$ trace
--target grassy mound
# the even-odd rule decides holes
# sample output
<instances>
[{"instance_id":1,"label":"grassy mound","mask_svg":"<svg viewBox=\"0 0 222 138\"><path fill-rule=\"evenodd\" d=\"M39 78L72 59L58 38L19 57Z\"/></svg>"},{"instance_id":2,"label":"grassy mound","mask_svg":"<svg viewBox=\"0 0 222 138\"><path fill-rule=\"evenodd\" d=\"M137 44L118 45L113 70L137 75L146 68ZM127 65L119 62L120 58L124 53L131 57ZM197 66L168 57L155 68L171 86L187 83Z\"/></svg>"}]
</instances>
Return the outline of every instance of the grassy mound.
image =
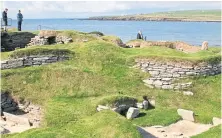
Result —
<instances>
[{"instance_id":1,"label":"grassy mound","mask_svg":"<svg viewBox=\"0 0 222 138\"><path fill-rule=\"evenodd\" d=\"M102 39L102 40L113 43L119 46L122 46L123 44L122 40L118 37L114 36L105 36L101 37Z\"/></svg>"},{"instance_id":2,"label":"grassy mound","mask_svg":"<svg viewBox=\"0 0 222 138\"><path fill-rule=\"evenodd\" d=\"M112 107L117 103L119 104L126 103L136 103L137 101L137 99L132 97L121 95L112 95L114 96L109 96L102 99L98 104L102 105L106 105Z\"/></svg>"},{"instance_id":3,"label":"grassy mound","mask_svg":"<svg viewBox=\"0 0 222 138\"><path fill-rule=\"evenodd\" d=\"M31 130L17 134L2 136L5 137L19 137L23 138L28 137L83 137L111 137L126 138L124 137L134 138L141 137L136 129L136 125L144 126L159 125L167 125L180 119L176 111L179 107L192 110L197 114L197 122L206 123L210 123L213 117L220 117L220 104L221 106L220 93L221 75L206 77L201 77L192 79L194 86L190 89L195 95L191 97L169 90L150 89L141 81L148 76L139 70L130 67L134 64L134 60L139 57L154 58L152 57L173 60L190 61L198 61L206 58L211 59L221 51L217 48L212 48L208 51L192 54L188 54L176 51L176 50L159 47L153 47L141 49L126 49L119 47L112 43L101 40L93 40L85 43L77 42L61 45L39 46L30 47L21 50L27 51L32 50L48 49L53 50L68 50L75 53L73 58L68 61L55 63L45 66L31 67L7 70L2 71L2 78L1 89L10 92L15 95L41 105L44 112L44 120L41 128ZM122 116L116 113L109 111L96 112L96 106L100 103L111 103L117 99L133 98L141 100L143 95L150 97L154 97L156 101L156 108L149 111L141 110L142 116L132 120L127 120ZM7 52L8 55L13 52Z\"/></svg>"},{"instance_id":4,"label":"grassy mound","mask_svg":"<svg viewBox=\"0 0 222 138\"><path fill-rule=\"evenodd\" d=\"M16 50L9 55L10 58L19 58L32 55L70 55L75 53L70 51L71 50L65 49L58 49L42 48L30 48L28 49L22 49Z\"/></svg>"},{"instance_id":5,"label":"grassy mound","mask_svg":"<svg viewBox=\"0 0 222 138\"><path fill-rule=\"evenodd\" d=\"M57 35L60 35L70 37L72 38L74 42L79 42L90 41L98 39L94 36L93 36L90 34L82 32L74 31L57 31Z\"/></svg>"},{"instance_id":6,"label":"grassy mound","mask_svg":"<svg viewBox=\"0 0 222 138\"><path fill-rule=\"evenodd\" d=\"M103 36L105 35L101 32L97 31L93 31L93 32L88 33L90 34L94 34L99 36Z\"/></svg>"}]
</instances>

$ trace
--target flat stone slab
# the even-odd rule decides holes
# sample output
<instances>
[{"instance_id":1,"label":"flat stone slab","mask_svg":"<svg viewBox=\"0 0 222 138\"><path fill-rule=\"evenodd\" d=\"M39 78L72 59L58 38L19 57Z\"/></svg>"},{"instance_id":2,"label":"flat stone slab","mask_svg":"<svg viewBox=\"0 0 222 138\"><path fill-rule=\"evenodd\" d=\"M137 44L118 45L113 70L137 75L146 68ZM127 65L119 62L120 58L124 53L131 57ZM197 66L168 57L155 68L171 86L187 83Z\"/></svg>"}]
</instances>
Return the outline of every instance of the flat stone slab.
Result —
<instances>
[{"instance_id":1,"label":"flat stone slab","mask_svg":"<svg viewBox=\"0 0 222 138\"><path fill-rule=\"evenodd\" d=\"M152 85L154 81L149 79L144 80L142 81L147 84Z\"/></svg>"},{"instance_id":2,"label":"flat stone slab","mask_svg":"<svg viewBox=\"0 0 222 138\"><path fill-rule=\"evenodd\" d=\"M3 112L4 117L5 115L6 121L8 121L15 122L21 125L24 125L30 127L30 122L28 118L20 117L9 113Z\"/></svg>"},{"instance_id":3,"label":"flat stone slab","mask_svg":"<svg viewBox=\"0 0 222 138\"><path fill-rule=\"evenodd\" d=\"M111 109L109 107L101 105L98 105L97 110L98 111L106 110Z\"/></svg>"},{"instance_id":4,"label":"flat stone slab","mask_svg":"<svg viewBox=\"0 0 222 138\"><path fill-rule=\"evenodd\" d=\"M201 124L192 122L185 120L181 120L177 122L168 126L162 127L161 126L159 127L154 126L146 127L140 127L144 130L143 133L140 132L143 137L144 135L144 138L189 138L193 136L197 135L209 130L209 129L214 126L210 124ZM149 134L150 137L146 137L146 134Z\"/></svg>"},{"instance_id":5,"label":"flat stone slab","mask_svg":"<svg viewBox=\"0 0 222 138\"><path fill-rule=\"evenodd\" d=\"M186 120L194 122L195 118L194 120L194 112L189 110L182 109L178 109L177 111L178 115L179 115L184 119L182 120Z\"/></svg>"},{"instance_id":6,"label":"flat stone slab","mask_svg":"<svg viewBox=\"0 0 222 138\"><path fill-rule=\"evenodd\" d=\"M189 91L183 91L183 95L192 96L193 96L193 92Z\"/></svg>"},{"instance_id":7,"label":"flat stone slab","mask_svg":"<svg viewBox=\"0 0 222 138\"><path fill-rule=\"evenodd\" d=\"M221 118L213 117L212 121L214 126L216 126L222 124L222 119Z\"/></svg>"}]
</instances>

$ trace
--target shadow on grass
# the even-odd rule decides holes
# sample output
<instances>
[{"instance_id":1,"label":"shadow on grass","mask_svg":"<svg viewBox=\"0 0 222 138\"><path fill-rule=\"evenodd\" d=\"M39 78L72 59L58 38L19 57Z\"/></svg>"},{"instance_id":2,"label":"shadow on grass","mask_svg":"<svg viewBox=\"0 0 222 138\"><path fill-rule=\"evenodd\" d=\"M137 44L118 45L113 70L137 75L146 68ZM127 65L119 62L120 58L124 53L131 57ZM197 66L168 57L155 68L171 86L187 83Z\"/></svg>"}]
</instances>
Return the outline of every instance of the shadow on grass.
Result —
<instances>
[{"instance_id":1,"label":"shadow on grass","mask_svg":"<svg viewBox=\"0 0 222 138\"><path fill-rule=\"evenodd\" d=\"M143 138L158 138L153 135L149 133L141 127L137 127L137 129L140 133Z\"/></svg>"},{"instance_id":2,"label":"shadow on grass","mask_svg":"<svg viewBox=\"0 0 222 138\"><path fill-rule=\"evenodd\" d=\"M146 113L139 113L139 116L138 114L137 118L142 117L146 115Z\"/></svg>"}]
</instances>

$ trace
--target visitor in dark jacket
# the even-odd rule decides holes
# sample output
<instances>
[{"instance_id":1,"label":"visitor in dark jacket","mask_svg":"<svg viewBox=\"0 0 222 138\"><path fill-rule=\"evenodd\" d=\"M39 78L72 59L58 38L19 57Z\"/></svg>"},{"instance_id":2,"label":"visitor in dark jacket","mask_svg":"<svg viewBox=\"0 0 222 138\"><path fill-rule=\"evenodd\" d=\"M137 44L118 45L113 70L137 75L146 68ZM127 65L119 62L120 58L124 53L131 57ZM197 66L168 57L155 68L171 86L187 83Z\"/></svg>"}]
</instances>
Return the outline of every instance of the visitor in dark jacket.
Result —
<instances>
[{"instance_id":1,"label":"visitor in dark jacket","mask_svg":"<svg viewBox=\"0 0 222 138\"><path fill-rule=\"evenodd\" d=\"M23 14L22 16L20 9L19 12L17 15L18 27L18 31L21 31L21 27L23 19Z\"/></svg>"},{"instance_id":2,"label":"visitor in dark jacket","mask_svg":"<svg viewBox=\"0 0 222 138\"><path fill-rule=\"evenodd\" d=\"M137 39L143 39L143 36L141 31L139 31L137 35Z\"/></svg>"},{"instance_id":3,"label":"visitor in dark jacket","mask_svg":"<svg viewBox=\"0 0 222 138\"><path fill-rule=\"evenodd\" d=\"M7 31L8 20L7 19L7 13L8 9L7 8L3 11L2 16L2 18L4 27L4 31Z\"/></svg>"}]
</instances>

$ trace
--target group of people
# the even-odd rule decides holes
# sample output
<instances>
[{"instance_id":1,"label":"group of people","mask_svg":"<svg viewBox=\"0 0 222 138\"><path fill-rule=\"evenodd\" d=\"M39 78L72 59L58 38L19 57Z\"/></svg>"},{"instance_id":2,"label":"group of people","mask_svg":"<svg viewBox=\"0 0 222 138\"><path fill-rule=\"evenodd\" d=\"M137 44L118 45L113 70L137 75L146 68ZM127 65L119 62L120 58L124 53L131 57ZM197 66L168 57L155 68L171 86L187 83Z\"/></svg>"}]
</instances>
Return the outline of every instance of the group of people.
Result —
<instances>
[{"instance_id":1,"label":"group of people","mask_svg":"<svg viewBox=\"0 0 222 138\"><path fill-rule=\"evenodd\" d=\"M2 19L5 33L6 31L7 33L8 19L7 15L8 9L7 8L3 11L2 15ZM17 16L18 31L21 31L21 27L23 19L23 14L22 16L21 10L19 10ZM140 30L137 35L137 39L139 39L146 40L146 36L144 39L142 32Z\"/></svg>"},{"instance_id":2,"label":"group of people","mask_svg":"<svg viewBox=\"0 0 222 138\"><path fill-rule=\"evenodd\" d=\"M7 8L3 11L2 15L2 19L5 33L6 31L7 33L8 20L8 16L7 15L8 9ZM23 14L22 16L21 10L19 10L17 16L18 29L17 27L18 31L21 31L21 27L23 19Z\"/></svg>"}]
</instances>

